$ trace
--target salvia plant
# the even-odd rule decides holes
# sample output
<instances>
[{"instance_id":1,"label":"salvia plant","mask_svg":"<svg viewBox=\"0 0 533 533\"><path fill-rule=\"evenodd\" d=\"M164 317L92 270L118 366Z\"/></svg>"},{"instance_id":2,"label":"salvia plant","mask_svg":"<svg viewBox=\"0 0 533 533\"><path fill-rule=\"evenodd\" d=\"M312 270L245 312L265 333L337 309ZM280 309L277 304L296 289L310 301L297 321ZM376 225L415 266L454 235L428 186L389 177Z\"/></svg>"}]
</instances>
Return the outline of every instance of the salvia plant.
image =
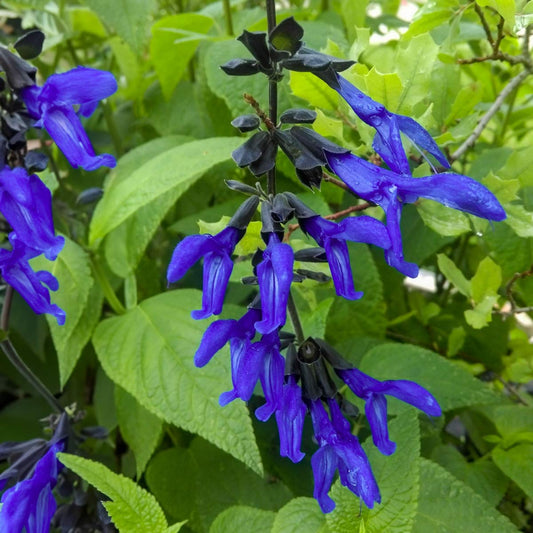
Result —
<instances>
[{"instance_id":1,"label":"salvia plant","mask_svg":"<svg viewBox=\"0 0 533 533\"><path fill-rule=\"evenodd\" d=\"M127 6L88 2L6 3L0 51L0 274L3 285L0 343L5 359L0 376L0 532L145 532L322 531L326 532L529 531L533 503L531 365L531 216L530 51L530 3L438 1L421 6L411 25L398 16L399 2L215 2L133 2ZM369 40L393 29L392 42ZM236 25L247 27L234 39Z\"/></svg>"}]
</instances>

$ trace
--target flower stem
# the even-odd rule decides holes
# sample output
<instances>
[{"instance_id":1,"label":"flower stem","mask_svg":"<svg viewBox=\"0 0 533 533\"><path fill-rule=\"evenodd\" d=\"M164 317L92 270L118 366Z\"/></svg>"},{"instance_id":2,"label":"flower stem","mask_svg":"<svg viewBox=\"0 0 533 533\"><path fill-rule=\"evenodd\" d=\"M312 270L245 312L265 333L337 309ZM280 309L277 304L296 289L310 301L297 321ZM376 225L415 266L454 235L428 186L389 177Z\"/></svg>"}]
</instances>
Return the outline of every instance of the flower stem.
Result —
<instances>
[{"instance_id":1,"label":"flower stem","mask_svg":"<svg viewBox=\"0 0 533 533\"><path fill-rule=\"evenodd\" d=\"M305 337L299 316L292 293L293 292L289 293L288 306L289 315L292 323L297 340L300 345L305 341Z\"/></svg>"},{"instance_id":2,"label":"flower stem","mask_svg":"<svg viewBox=\"0 0 533 533\"><path fill-rule=\"evenodd\" d=\"M47 402L56 412L63 413L64 409L58 401L48 389L23 361L20 357L15 348L9 339L6 338L0 342L2 350L8 359L22 376L31 384L34 388Z\"/></svg>"},{"instance_id":3,"label":"flower stem","mask_svg":"<svg viewBox=\"0 0 533 533\"><path fill-rule=\"evenodd\" d=\"M226 24L226 31L228 35L233 36L234 34L233 28L232 21L231 9L230 0L223 0L224 15Z\"/></svg>"},{"instance_id":4,"label":"flower stem","mask_svg":"<svg viewBox=\"0 0 533 533\"><path fill-rule=\"evenodd\" d=\"M0 317L0 329L3 331L7 331L9 328L9 319L14 290L9 284L6 287L2 309Z\"/></svg>"},{"instance_id":5,"label":"flower stem","mask_svg":"<svg viewBox=\"0 0 533 533\"><path fill-rule=\"evenodd\" d=\"M92 270L94 275L101 287L104 293L104 296L114 312L119 315L126 313L126 309L123 304L119 300L110 284L108 279L102 267L98 261L92 258L91 262Z\"/></svg>"},{"instance_id":6,"label":"flower stem","mask_svg":"<svg viewBox=\"0 0 533 533\"><path fill-rule=\"evenodd\" d=\"M277 85L277 81L273 79L269 79L269 119L274 126L277 122L277 102L278 98ZM266 0L267 24L268 34L272 31L276 25L276 11L275 0ZM267 190L268 194L276 195L276 170L275 166L267 173Z\"/></svg>"},{"instance_id":7,"label":"flower stem","mask_svg":"<svg viewBox=\"0 0 533 533\"><path fill-rule=\"evenodd\" d=\"M111 137L116 153L117 157L123 156L124 151L120 134L117 127L114 119L112 110L109 102L105 101L103 104L103 112L105 121L110 133Z\"/></svg>"}]
</instances>

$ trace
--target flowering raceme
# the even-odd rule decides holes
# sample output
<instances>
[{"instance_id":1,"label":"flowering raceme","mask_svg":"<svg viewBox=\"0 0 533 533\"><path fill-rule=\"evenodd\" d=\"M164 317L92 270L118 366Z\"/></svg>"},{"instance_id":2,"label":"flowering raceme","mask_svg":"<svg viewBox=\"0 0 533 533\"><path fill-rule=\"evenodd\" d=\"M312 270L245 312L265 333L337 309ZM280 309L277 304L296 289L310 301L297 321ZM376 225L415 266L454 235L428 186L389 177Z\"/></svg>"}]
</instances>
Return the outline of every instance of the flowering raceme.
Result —
<instances>
[{"instance_id":1,"label":"flowering raceme","mask_svg":"<svg viewBox=\"0 0 533 533\"><path fill-rule=\"evenodd\" d=\"M430 416L441 416L441 408L431 393L415 382L404 380L379 381L355 368L321 338L305 337L291 292L291 284L309 279L320 283L332 279L336 294L347 299L360 299L364 294L355 290L347 242L363 243L383 249L388 263L407 276L417 276L419 266L404 261L400 224L402 206L423 197L492 221L504 220L505 212L493 194L476 180L452 172L438 173L422 178L413 178L402 140L402 133L446 168L451 167L429 133L412 118L394 113L365 95L339 74L354 62L339 60L302 46L303 29L290 17L266 33L245 31L239 38L255 59L233 59L221 67L229 75L247 76L263 72L272 83L284 69L313 73L340 93L360 119L376 129L373 147L389 168L382 168L356 156L305 126L282 130L283 124L312 124L317 114L303 109L289 109L274 119L259 111L259 105L249 94L244 97L256 110L258 116L242 115L231 123L243 133L260 129L262 119L265 129L255 133L231 155L240 168L248 167L256 177L268 173L268 191L234 181L226 182L231 189L250 195L246 217L239 216L239 224L233 223L216 236L188 236L177 246L169 266L168 281L177 281L200 257L204 256L204 290L202 311L192 313L195 319L221 313L224 296L233 266L231 256L261 201L261 236L266 246L252 256L253 275L243 279L246 284L259 286L253 301L240 320L219 319L207 327L195 356L195 365L204 366L228 341L230 348L233 389L220 395L221 406L239 398L247 402L260 382L266 402L255 411L256 418L263 421L275 414L280 442L280 454L294 462L302 461L301 443L305 416L310 413L318 449L311 458L315 483L314 494L323 512L330 512L336 505L327 494L337 470L342 483L371 508L382 499L367 457L356 436L352 434L349 419L358 416L358 409L339 393L339 380L365 402L365 411L374 444L385 456L394 453L396 445L389 439L386 395L405 401ZM307 207L294 192L276 192L274 167L278 147L286 154L303 186L320 188L324 167L341 178L351 192L385 210L386 224L367 216L349 216L337 223L337 218L360 209L350 209L325 217ZM297 226L319 246L294 252L288 241ZM308 269L294 268L295 261L307 263L328 262L331 276ZM295 334L284 332L288 311ZM293 218L299 223L285 231Z\"/></svg>"}]
</instances>

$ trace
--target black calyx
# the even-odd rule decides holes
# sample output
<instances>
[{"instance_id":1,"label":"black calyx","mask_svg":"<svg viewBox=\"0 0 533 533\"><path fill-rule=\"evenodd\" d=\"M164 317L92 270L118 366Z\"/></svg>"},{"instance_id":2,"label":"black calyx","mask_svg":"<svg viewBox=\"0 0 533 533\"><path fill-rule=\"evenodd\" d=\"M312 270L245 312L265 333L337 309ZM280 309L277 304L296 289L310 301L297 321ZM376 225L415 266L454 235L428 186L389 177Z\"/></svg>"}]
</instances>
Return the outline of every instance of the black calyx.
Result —
<instances>
[{"instance_id":1,"label":"black calyx","mask_svg":"<svg viewBox=\"0 0 533 533\"><path fill-rule=\"evenodd\" d=\"M259 195L260 191L256 188L250 186L236 180L225 180L225 184L229 189L249 195Z\"/></svg>"},{"instance_id":2,"label":"black calyx","mask_svg":"<svg viewBox=\"0 0 533 533\"><path fill-rule=\"evenodd\" d=\"M232 120L231 125L237 128L242 132L247 132L252 131L260 127L260 120L258 116L253 114L247 114L239 116Z\"/></svg>"},{"instance_id":3,"label":"black calyx","mask_svg":"<svg viewBox=\"0 0 533 533\"><path fill-rule=\"evenodd\" d=\"M301 40L304 34L303 28L297 23L293 17L285 19L275 26L268 36L271 56L278 61L288 58L296 54L303 44Z\"/></svg>"},{"instance_id":4,"label":"black calyx","mask_svg":"<svg viewBox=\"0 0 533 533\"><path fill-rule=\"evenodd\" d=\"M92 187L87 189L86 189L80 193L76 199L76 205L87 205L95 203L103 196L103 189L98 187Z\"/></svg>"},{"instance_id":5,"label":"black calyx","mask_svg":"<svg viewBox=\"0 0 533 533\"><path fill-rule=\"evenodd\" d=\"M300 347L297 354L297 358L302 387L302 392L303 398L312 401L322 398L331 398L335 396L337 392L337 388L330 375L328 370L319 345L312 338L308 338Z\"/></svg>"},{"instance_id":6,"label":"black calyx","mask_svg":"<svg viewBox=\"0 0 533 533\"><path fill-rule=\"evenodd\" d=\"M249 51L257 61L260 67L260 70L268 74L272 69L272 61L270 55L269 48L267 44L266 36L266 32L249 32L244 30L242 34L237 38Z\"/></svg>"},{"instance_id":7,"label":"black calyx","mask_svg":"<svg viewBox=\"0 0 533 533\"><path fill-rule=\"evenodd\" d=\"M296 269L295 272L300 276L305 279L310 279L317 282L322 283L328 282L332 279L331 276L325 274L320 272L313 271L306 269Z\"/></svg>"},{"instance_id":8,"label":"black calyx","mask_svg":"<svg viewBox=\"0 0 533 533\"><path fill-rule=\"evenodd\" d=\"M319 262L317 263L327 262L326 254L324 249L320 247L315 247L311 248L308 248L296 251L294 254L294 260L302 262Z\"/></svg>"},{"instance_id":9,"label":"black calyx","mask_svg":"<svg viewBox=\"0 0 533 533\"><path fill-rule=\"evenodd\" d=\"M25 167L26 167L29 173L40 172L46 169L48 162L48 157L43 153L33 150L27 153L24 158Z\"/></svg>"},{"instance_id":10,"label":"black calyx","mask_svg":"<svg viewBox=\"0 0 533 533\"><path fill-rule=\"evenodd\" d=\"M254 60L250 59L232 59L220 67L226 74L234 76L247 76L257 74L260 70L260 66L258 62Z\"/></svg>"},{"instance_id":11,"label":"black calyx","mask_svg":"<svg viewBox=\"0 0 533 533\"><path fill-rule=\"evenodd\" d=\"M269 132L263 131L258 131L242 145L232 152L232 156L237 165L242 168L248 166L254 175L259 176L274 168L277 150L277 145Z\"/></svg>"},{"instance_id":12,"label":"black calyx","mask_svg":"<svg viewBox=\"0 0 533 533\"><path fill-rule=\"evenodd\" d=\"M44 41L45 37L44 33L37 29L28 32L19 38L13 45L17 52L22 58L27 60L36 58L42 51Z\"/></svg>"},{"instance_id":13,"label":"black calyx","mask_svg":"<svg viewBox=\"0 0 533 533\"><path fill-rule=\"evenodd\" d=\"M259 197L254 195L245 200L239 207L233 216L228 223L228 226L236 228L245 231L256 212L259 204Z\"/></svg>"},{"instance_id":14,"label":"black calyx","mask_svg":"<svg viewBox=\"0 0 533 533\"><path fill-rule=\"evenodd\" d=\"M289 109L283 112L280 117L280 123L283 124L311 124L315 121L317 116L316 112L311 110L299 108L295 108L293 109Z\"/></svg>"},{"instance_id":15,"label":"black calyx","mask_svg":"<svg viewBox=\"0 0 533 533\"><path fill-rule=\"evenodd\" d=\"M285 194L286 193L280 193L274 197L272 205L271 216L276 223L284 224L294 216L294 208L290 204Z\"/></svg>"},{"instance_id":16,"label":"black calyx","mask_svg":"<svg viewBox=\"0 0 533 533\"><path fill-rule=\"evenodd\" d=\"M15 90L19 90L29 86L35 85L35 78L37 69L22 59L11 52L6 48L0 46L0 70L5 72L7 82L11 89Z\"/></svg>"}]
</instances>

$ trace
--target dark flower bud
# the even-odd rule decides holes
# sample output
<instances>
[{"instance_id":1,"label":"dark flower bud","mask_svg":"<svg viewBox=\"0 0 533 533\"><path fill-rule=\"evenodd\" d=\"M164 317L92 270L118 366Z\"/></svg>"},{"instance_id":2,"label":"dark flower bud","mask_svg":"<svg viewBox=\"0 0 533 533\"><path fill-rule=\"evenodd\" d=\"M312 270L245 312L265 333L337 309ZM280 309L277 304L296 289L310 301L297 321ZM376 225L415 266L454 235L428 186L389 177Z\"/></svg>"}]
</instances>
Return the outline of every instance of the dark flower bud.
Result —
<instances>
[{"instance_id":1,"label":"dark flower bud","mask_svg":"<svg viewBox=\"0 0 533 533\"><path fill-rule=\"evenodd\" d=\"M297 108L289 109L283 112L280 117L280 122L283 124L292 124L307 123L312 124L315 120L317 115L315 111L305 109Z\"/></svg>"},{"instance_id":2,"label":"dark flower bud","mask_svg":"<svg viewBox=\"0 0 533 533\"><path fill-rule=\"evenodd\" d=\"M269 34L269 41L274 57L278 60L289 55L294 55L302 46L301 38L304 36L304 29L297 23L293 17L290 17L280 22Z\"/></svg>"},{"instance_id":3,"label":"dark flower bud","mask_svg":"<svg viewBox=\"0 0 533 533\"><path fill-rule=\"evenodd\" d=\"M245 230L256 212L259 204L259 198L256 196L251 196L241 204L233 216L229 221L228 226L236 228L241 230Z\"/></svg>"},{"instance_id":4,"label":"dark flower bud","mask_svg":"<svg viewBox=\"0 0 533 533\"><path fill-rule=\"evenodd\" d=\"M360 412L357 406L356 406L341 395L341 394L337 394L335 398L340 408L342 413L345 417L352 418L356 418L359 416Z\"/></svg>"},{"instance_id":5,"label":"dark flower bud","mask_svg":"<svg viewBox=\"0 0 533 533\"><path fill-rule=\"evenodd\" d=\"M39 30L32 30L20 37L13 45L20 56L24 59L34 59L41 53L45 36L44 33Z\"/></svg>"},{"instance_id":6,"label":"dark flower bud","mask_svg":"<svg viewBox=\"0 0 533 533\"><path fill-rule=\"evenodd\" d=\"M295 252L294 257L295 261L308 262L327 262L326 254L324 249L320 247L313 247L300 250Z\"/></svg>"},{"instance_id":7,"label":"dark flower bud","mask_svg":"<svg viewBox=\"0 0 533 533\"><path fill-rule=\"evenodd\" d=\"M337 389L329 373L322 355L320 347L312 338L308 338L300 347L298 351L298 358L302 387L302 393L304 398L312 401L322 398L331 398L336 394Z\"/></svg>"},{"instance_id":8,"label":"dark flower bud","mask_svg":"<svg viewBox=\"0 0 533 533\"><path fill-rule=\"evenodd\" d=\"M284 224L294 216L294 209L289 203L285 195L283 193L275 195L273 202L273 206L271 211L271 215L274 221L279 223Z\"/></svg>"},{"instance_id":9,"label":"dark flower bud","mask_svg":"<svg viewBox=\"0 0 533 533\"><path fill-rule=\"evenodd\" d=\"M39 172L45 170L47 166L48 162L48 157L43 153L33 150L28 152L24 158L24 162L27 169L29 173Z\"/></svg>"},{"instance_id":10,"label":"dark flower bud","mask_svg":"<svg viewBox=\"0 0 533 533\"><path fill-rule=\"evenodd\" d=\"M261 233L264 241L268 244L270 234L274 233L278 234L280 242L283 238L284 231L280 223L274 220L272 216L272 211L273 207L271 203L267 202L263 202L261 208L261 218L262 224Z\"/></svg>"},{"instance_id":11,"label":"dark flower bud","mask_svg":"<svg viewBox=\"0 0 533 533\"><path fill-rule=\"evenodd\" d=\"M322 283L330 281L332 278L324 273L313 271L305 269L296 269L296 273L304 278L313 280Z\"/></svg>"},{"instance_id":12,"label":"dark flower bud","mask_svg":"<svg viewBox=\"0 0 533 533\"><path fill-rule=\"evenodd\" d=\"M260 157L255 161L249 165L250 171L256 176L260 176L271 170L275 164L278 146L271 137L265 147Z\"/></svg>"},{"instance_id":13,"label":"dark flower bud","mask_svg":"<svg viewBox=\"0 0 533 533\"><path fill-rule=\"evenodd\" d=\"M259 72L260 70L258 62L256 60L248 59L232 59L220 67L226 74L236 76L244 76L253 75Z\"/></svg>"},{"instance_id":14,"label":"dark flower bud","mask_svg":"<svg viewBox=\"0 0 533 533\"><path fill-rule=\"evenodd\" d=\"M30 86L35 85L35 77L37 69L5 48L0 46L0 69L5 72L8 84L13 89L18 90Z\"/></svg>"},{"instance_id":15,"label":"dark flower bud","mask_svg":"<svg viewBox=\"0 0 533 533\"><path fill-rule=\"evenodd\" d=\"M331 63L326 55L315 53L313 54L306 54L304 55L300 54L283 60L282 65L286 69L298 72L317 72L324 71L329 68Z\"/></svg>"},{"instance_id":16,"label":"dark flower bud","mask_svg":"<svg viewBox=\"0 0 533 533\"><path fill-rule=\"evenodd\" d=\"M319 346L322 354L333 368L341 370L353 369L353 365L347 361L330 345L325 341L321 339L314 339L316 344Z\"/></svg>"},{"instance_id":17,"label":"dark flower bud","mask_svg":"<svg viewBox=\"0 0 533 533\"><path fill-rule=\"evenodd\" d=\"M244 30L242 34L237 38L250 52L259 63L263 70L271 69L271 60L266 40L266 32L249 32Z\"/></svg>"},{"instance_id":18,"label":"dark flower bud","mask_svg":"<svg viewBox=\"0 0 533 533\"><path fill-rule=\"evenodd\" d=\"M301 201L295 194L286 191L285 195L290 205L294 208L295 212L295 216L299 219L311 218L318 216L318 214Z\"/></svg>"},{"instance_id":19,"label":"dark flower bud","mask_svg":"<svg viewBox=\"0 0 533 533\"><path fill-rule=\"evenodd\" d=\"M84 205L94 203L98 201L103 195L103 188L93 187L85 190L81 192L78 196L76 200L76 204L80 205Z\"/></svg>"},{"instance_id":20,"label":"dark flower bud","mask_svg":"<svg viewBox=\"0 0 533 533\"><path fill-rule=\"evenodd\" d=\"M298 359L297 351L295 345L292 343L287 346L285 365L285 369L284 373L286 377L289 376L300 376L300 369Z\"/></svg>"},{"instance_id":21,"label":"dark flower bud","mask_svg":"<svg viewBox=\"0 0 533 533\"><path fill-rule=\"evenodd\" d=\"M232 157L239 167L245 167L258 160L261 156L270 142L271 140L269 133L264 131L260 131L251 137L242 145L232 152Z\"/></svg>"},{"instance_id":22,"label":"dark flower bud","mask_svg":"<svg viewBox=\"0 0 533 533\"><path fill-rule=\"evenodd\" d=\"M109 431L105 428L101 426L90 426L82 429L80 432L84 437L92 438L101 440L106 439L109 435Z\"/></svg>"},{"instance_id":23,"label":"dark flower bud","mask_svg":"<svg viewBox=\"0 0 533 533\"><path fill-rule=\"evenodd\" d=\"M231 125L237 128L242 132L246 132L256 130L260 125L260 120L258 116L253 114L242 115L237 117L231 121Z\"/></svg>"},{"instance_id":24,"label":"dark flower bud","mask_svg":"<svg viewBox=\"0 0 533 533\"><path fill-rule=\"evenodd\" d=\"M255 276L248 276L241 278L241 283L244 285L258 285L258 280L257 276L253 275Z\"/></svg>"},{"instance_id":25,"label":"dark flower bud","mask_svg":"<svg viewBox=\"0 0 533 533\"><path fill-rule=\"evenodd\" d=\"M241 182L234 180L224 180L227 187L231 189L245 194L254 195L258 195L259 191L255 188Z\"/></svg>"},{"instance_id":26,"label":"dark flower bud","mask_svg":"<svg viewBox=\"0 0 533 533\"><path fill-rule=\"evenodd\" d=\"M311 152L296 138L292 135L291 131L274 130L273 134L276 140L284 152L289 158L296 168L306 170L325 164L325 158L321 155L319 159Z\"/></svg>"},{"instance_id":27,"label":"dark flower bud","mask_svg":"<svg viewBox=\"0 0 533 533\"><path fill-rule=\"evenodd\" d=\"M317 189L320 189L323 176L323 170L321 166L317 166L310 169L303 170L296 167L296 172L297 176L302 184L303 184L311 189L314 187Z\"/></svg>"}]
</instances>

